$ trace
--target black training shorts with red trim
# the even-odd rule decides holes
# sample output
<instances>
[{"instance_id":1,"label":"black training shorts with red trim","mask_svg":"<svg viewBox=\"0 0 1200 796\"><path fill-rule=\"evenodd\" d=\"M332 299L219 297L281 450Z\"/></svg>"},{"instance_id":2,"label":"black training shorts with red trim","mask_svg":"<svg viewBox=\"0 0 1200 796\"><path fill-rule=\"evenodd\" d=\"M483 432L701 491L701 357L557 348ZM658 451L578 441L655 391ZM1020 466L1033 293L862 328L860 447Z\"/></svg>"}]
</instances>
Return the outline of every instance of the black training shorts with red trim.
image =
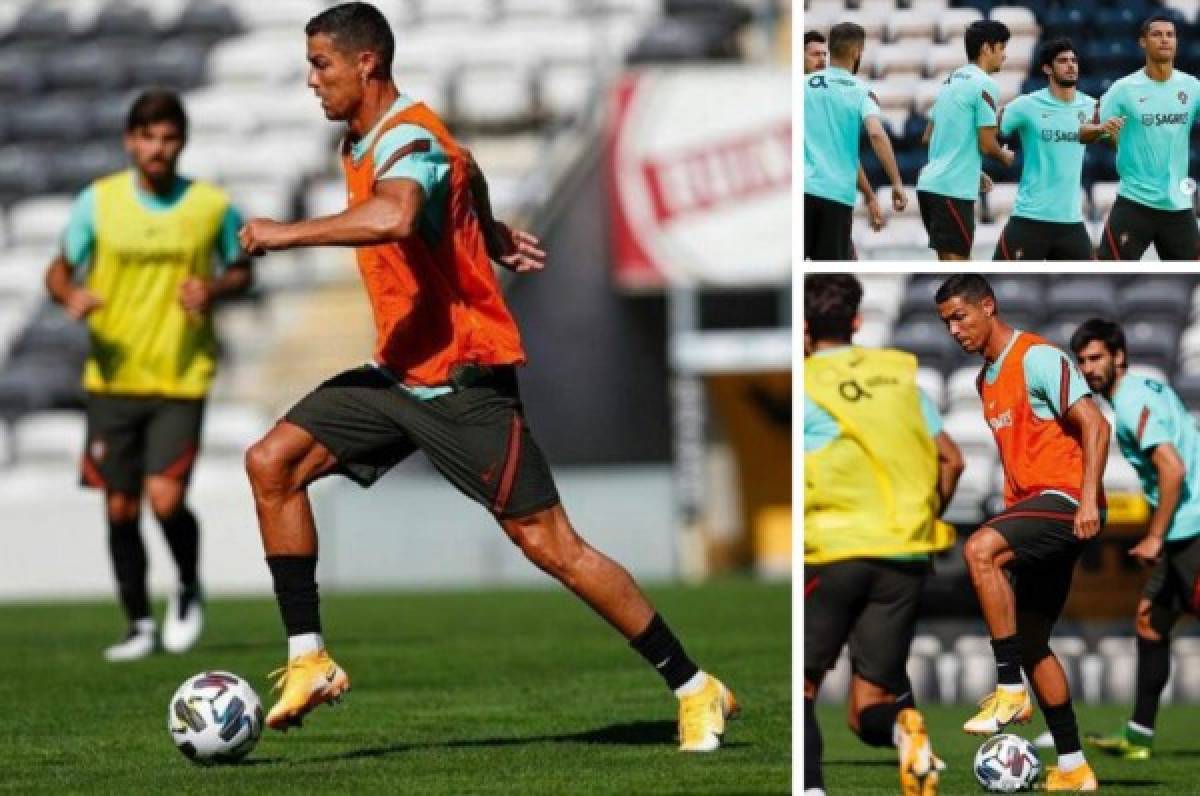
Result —
<instances>
[{"instance_id":1,"label":"black training shorts with red trim","mask_svg":"<svg viewBox=\"0 0 1200 796\"><path fill-rule=\"evenodd\" d=\"M124 396L89 393L86 400L87 434L81 469L81 483L85 486L132 495L141 495L145 476L160 476L185 483L189 481L198 451L204 412L204 401L200 399L177 399L161 397Z\"/></svg>"},{"instance_id":2,"label":"black training shorts with red trim","mask_svg":"<svg viewBox=\"0 0 1200 796\"><path fill-rule=\"evenodd\" d=\"M419 449L425 453L437 470L461 492L486 507L499 518L523 517L560 503L550 468L526 424L514 367L500 367L466 387L429 400L418 399L377 366L367 365L343 372L318 387L286 413L284 420L306 430L338 460L338 472L367 488L391 468Z\"/></svg>"},{"instance_id":3,"label":"black training shorts with red trim","mask_svg":"<svg viewBox=\"0 0 1200 796\"><path fill-rule=\"evenodd\" d=\"M804 259L818 261L845 261L857 259L852 240L853 206L805 193L804 198Z\"/></svg>"},{"instance_id":4,"label":"black training shorts with red trim","mask_svg":"<svg viewBox=\"0 0 1200 796\"><path fill-rule=\"evenodd\" d=\"M975 225L975 201L945 196L934 192L918 190L918 202L922 220L929 237L929 247L937 252L956 254L966 258L970 257L973 242Z\"/></svg>"},{"instance_id":5,"label":"black training shorts with red trim","mask_svg":"<svg viewBox=\"0 0 1200 796\"><path fill-rule=\"evenodd\" d=\"M1200 231L1194 211L1189 209L1170 211L1149 207L1118 195L1105 222L1097 249L1098 259L1112 261L1139 261L1152 243L1160 260L1182 260L1191 261L1200 259Z\"/></svg>"},{"instance_id":6,"label":"black training shorts with red trim","mask_svg":"<svg viewBox=\"0 0 1200 796\"><path fill-rule=\"evenodd\" d=\"M1009 218L1002 231L995 250L993 260L1000 261L1034 260L1067 261L1092 260L1095 256L1091 240L1084 222L1065 223L1044 221L1013 216Z\"/></svg>"}]
</instances>

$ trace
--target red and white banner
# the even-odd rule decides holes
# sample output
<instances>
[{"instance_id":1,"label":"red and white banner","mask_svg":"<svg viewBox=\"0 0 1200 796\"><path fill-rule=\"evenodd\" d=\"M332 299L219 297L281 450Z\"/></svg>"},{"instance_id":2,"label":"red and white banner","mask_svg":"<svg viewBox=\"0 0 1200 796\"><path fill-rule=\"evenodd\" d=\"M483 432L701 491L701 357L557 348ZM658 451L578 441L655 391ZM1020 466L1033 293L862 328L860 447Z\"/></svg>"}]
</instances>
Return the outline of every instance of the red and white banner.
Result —
<instances>
[{"instance_id":1,"label":"red and white banner","mask_svg":"<svg viewBox=\"0 0 1200 796\"><path fill-rule=\"evenodd\" d=\"M608 131L608 171L616 280L630 290L658 289L670 284L781 285L790 281L791 253L791 76L787 69L737 66L642 71L625 74L614 87Z\"/></svg>"}]
</instances>

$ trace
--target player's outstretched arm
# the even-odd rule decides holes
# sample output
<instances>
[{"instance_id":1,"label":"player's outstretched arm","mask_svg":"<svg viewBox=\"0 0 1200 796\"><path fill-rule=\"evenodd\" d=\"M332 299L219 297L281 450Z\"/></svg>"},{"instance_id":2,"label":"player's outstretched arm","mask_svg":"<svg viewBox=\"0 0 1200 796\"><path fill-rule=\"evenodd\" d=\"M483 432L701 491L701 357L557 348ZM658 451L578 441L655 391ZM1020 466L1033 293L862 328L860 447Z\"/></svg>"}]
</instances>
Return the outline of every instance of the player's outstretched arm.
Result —
<instances>
[{"instance_id":1,"label":"player's outstretched arm","mask_svg":"<svg viewBox=\"0 0 1200 796\"><path fill-rule=\"evenodd\" d=\"M480 224L488 254L492 260L509 269L521 273L542 270L545 265L545 252L538 248L539 240L529 232L513 229L503 222L496 219L490 201L490 194L485 176L469 150L465 151L473 204Z\"/></svg>"},{"instance_id":2,"label":"player's outstretched arm","mask_svg":"<svg viewBox=\"0 0 1200 796\"><path fill-rule=\"evenodd\" d=\"M1174 446L1167 441L1156 445L1150 459L1157 473L1159 492L1159 500L1149 520L1145 537L1127 552L1142 564L1153 565L1160 558L1169 526L1181 499L1186 473L1186 467Z\"/></svg>"},{"instance_id":3,"label":"player's outstretched arm","mask_svg":"<svg viewBox=\"0 0 1200 796\"><path fill-rule=\"evenodd\" d=\"M1080 504L1075 516L1074 528L1076 536L1082 539L1090 539L1100 531L1099 498L1104 469L1107 459L1111 430L1108 422L1090 397L1086 396L1076 401L1067 411L1065 418L1068 423L1079 431L1083 457L1083 477Z\"/></svg>"},{"instance_id":4,"label":"player's outstretched arm","mask_svg":"<svg viewBox=\"0 0 1200 796\"><path fill-rule=\"evenodd\" d=\"M977 133L979 149L983 156L994 158L1007 167L1011 166L1015 157L1014 152L999 143L997 126L979 127Z\"/></svg>"},{"instance_id":5,"label":"player's outstretched arm","mask_svg":"<svg viewBox=\"0 0 1200 796\"><path fill-rule=\"evenodd\" d=\"M71 317L77 320L83 319L103 304L103 300L86 288L75 284L72 278L71 268L64 256L60 255L55 258L47 269L45 277L45 284L51 299L62 306Z\"/></svg>"},{"instance_id":6,"label":"player's outstretched arm","mask_svg":"<svg viewBox=\"0 0 1200 796\"><path fill-rule=\"evenodd\" d=\"M868 134L868 139L872 148L879 160L892 186L892 199L894 209L898 212L903 211L907 205L908 198L904 191L903 184L898 169L890 140L878 116L868 116L864 121L864 126Z\"/></svg>"},{"instance_id":7,"label":"player's outstretched arm","mask_svg":"<svg viewBox=\"0 0 1200 796\"><path fill-rule=\"evenodd\" d=\"M964 462L960 449L949 435L942 431L935 436L934 440L938 455L938 492L940 500L940 513L944 511L952 499L958 482L965 468Z\"/></svg>"},{"instance_id":8,"label":"player's outstretched arm","mask_svg":"<svg viewBox=\"0 0 1200 796\"><path fill-rule=\"evenodd\" d=\"M260 255L268 251L310 246L364 246L396 243L414 234L419 214L424 202L424 190L418 182L405 178L384 179L375 184L372 196L365 201L334 215L288 223L262 218L250 219L239 232L239 243L249 255Z\"/></svg>"}]
</instances>

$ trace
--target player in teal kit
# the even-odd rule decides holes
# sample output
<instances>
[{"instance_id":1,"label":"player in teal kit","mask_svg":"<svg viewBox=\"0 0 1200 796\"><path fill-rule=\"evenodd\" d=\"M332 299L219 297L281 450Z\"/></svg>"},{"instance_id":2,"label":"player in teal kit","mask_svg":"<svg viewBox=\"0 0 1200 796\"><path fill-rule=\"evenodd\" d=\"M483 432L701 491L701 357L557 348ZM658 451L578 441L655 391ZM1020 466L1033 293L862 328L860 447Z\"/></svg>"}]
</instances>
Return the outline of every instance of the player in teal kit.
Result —
<instances>
[{"instance_id":1,"label":"player in teal kit","mask_svg":"<svg viewBox=\"0 0 1200 796\"><path fill-rule=\"evenodd\" d=\"M855 258L850 236L859 164L859 141L861 129L866 128L869 141L891 182L893 207L898 213L906 207L907 199L889 139L880 119L880 109L866 85L855 77L865 44L865 31L855 23L840 23L831 29L828 42L830 66L805 76L804 185L804 259L844 261Z\"/></svg>"},{"instance_id":2,"label":"player in teal kit","mask_svg":"<svg viewBox=\"0 0 1200 796\"><path fill-rule=\"evenodd\" d=\"M982 156L994 157L1008 167L1014 159L1012 151L1000 145L997 139L997 109L1000 95L998 87L990 75L1000 69L1005 59L1005 48L1011 34L1004 24L994 20L978 20L965 31L964 42L969 63L953 72L939 91L924 136L929 146L929 161L919 175L917 186L921 216L930 239L929 246L937 251L939 260L964 260L969 257L974 235L974 207L982 184Z\"/></svg>"},{"instance_id":3,"label":"player in teal kit","mask_svg":"<svg viewBox=\"0 0 1200 796\"><path fill-rule=\"evenodd\" d=\"M1151 754L1157 708L1170 671L1170 632L1182 613L1200 614L1200 430L1175 392L1162 382L1129 372L1124 335L1118 323L1097 318L1086 321L1074 334L1070 344L1093 391L1104 395L1113 406L1119 449L1139 475L1148 502L1154 507L1144 538L1128 552L1136 561L1154 566L1136 610L1137 675L1135 705L1129 722L1113 736L1088 738L1093 745L1109 753L1132 759L1147 759Z\"/></svg>"},{"instance_id":4,"label":"player in teal kit","mask_svg":"<svg viewBox=\"0 0 1200 796\"><path fill-rule=\"evenodd\" d=\"M1115 82L1101 99L1096 121L1122 117L1125 123L1117 139L1116 167L1120 178L1119 194L1106 221L1097 255L1104 260L1139 260L1152 242L1161 260L1193 260L1200 256L1200 237L1192 204L1197 183L1188 175L1190 132L1200 105L1200 79L1174 69L1177 44L1175 25L1170 17L1154 15L1143 24L1138 41L1146 55L1146 67Z\"/></svg>"},{"instance_id":5,"label":"player in teal kit","mask_svg":"<svg viewBox=\"0 0 1200 796\"><path fill-rule=\"evenodd\" d=\"M1064 37L1047 41L1039 50L1038 63L1049 84L1047 88L1017 98L1002 109L999 128L1002 135L1018 134L1023 152L1023 167L1015 206L997 244L993 260L1088 260L1093 258L1093 247L1083 220L1082 201L1082 176L1084 145L1119 130L1122 121L1119 116L1109 121L1107 127L1090 123L1096 105L1093 98L1076 90L1079 73L1077 57L1071 40Z\"/></svg>"}]
</instances>

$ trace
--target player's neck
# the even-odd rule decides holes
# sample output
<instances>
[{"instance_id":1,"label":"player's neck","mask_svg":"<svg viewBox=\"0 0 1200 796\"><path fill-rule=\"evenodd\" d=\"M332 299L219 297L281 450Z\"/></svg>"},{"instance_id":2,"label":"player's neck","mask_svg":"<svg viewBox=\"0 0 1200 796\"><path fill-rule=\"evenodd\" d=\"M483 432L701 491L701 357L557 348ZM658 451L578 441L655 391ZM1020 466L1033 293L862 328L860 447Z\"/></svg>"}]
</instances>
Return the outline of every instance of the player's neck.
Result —
<instances>
[{"instance_id":1,"label":"player's neck","mask_svg":"<svg viewBox=\"0 0 1200 796\"><path fill-rule=\"evenodd\" d=\"M838 68L853 73L854 69L854 59L839 59L831 57L828 68Z\"/></svg>"},{"instance_id":2,"label":"player's neck","mask_svg":"<svg viewBox=\"0 0 1200 796\"><path fill-rule=\"evenodd\" d=\"M1149 78L1158 82L1165 82L1171 78L1173 71L1173 63L1168 61L1166 62L1159 62L1147 61L1144 71Z\"/></svg>"},{"instance_id":3,"label":"player's neck","mask_svg":"<svg viewBox=\"0 0 1200 796\"><path fill-rule=\"evenodd\" d=\"M993 318L991 331L982 353L987 363L994 363L1009 344L1015 333L1014 329L998 318Z\"/></svg>"},{"instance_id":4,"label":"player's neck","mask_svg":"<svg viewBox=\"0 0 1200 796\"><path fill-rule=\"evenodd\" d=\"M1065 103L1070 103L1074 101L1076 92L1075 86L1062 86L1050 80L1048 84L1049 93L1058 100Z\"/></svg>"},{"instance_id":5,"label":"player's neck","mask_svg":"<svg viewBox=\"0 0 1200 796\"><path fill-rule=\"evenodd\" d=\"M373 128L391 107L399 96L399 91L391 80L385 81L369 81L362 100L356 113L348 122L348 128L351 135L355 139L360 138Z\"/></svg>"},{"instance_id":6,"label":"player's neck","mask_svg":"<svg viewBox=\"0 0 1200 796\"><path fill-rule=\"evenodd\" d=\"M167 196L171 191L175 184L178 176L173 172L166 175L161 179L157 181L151 180L144 172L139 169L135 169L136 177L136 184L139 189L145 193L153 194L159 196Z\"/></svg>"},{"instance_id":7,"label":"player's neck","mask_svg":"<svg viewBox=\"0 0 1200 796\"><path fill-rule=\"evenodd\" d=\"M1109 388L1105 392L1105 397L1111 402L1119 388L1122 381L1128 373L1127 367L1115 367L1114 378Z\"/></svg>"},{"instance_id":8,"label":"player's neck","mask_svg":"<svg viewBox=\"0 0 1200 796\"><path fill-rule=\"evenodd\" d=\"M849 347L853 345L851 341L827 340L819 340L813 342L812 349L813 353L829 350Z\"/></svg>"}]
</instances>

